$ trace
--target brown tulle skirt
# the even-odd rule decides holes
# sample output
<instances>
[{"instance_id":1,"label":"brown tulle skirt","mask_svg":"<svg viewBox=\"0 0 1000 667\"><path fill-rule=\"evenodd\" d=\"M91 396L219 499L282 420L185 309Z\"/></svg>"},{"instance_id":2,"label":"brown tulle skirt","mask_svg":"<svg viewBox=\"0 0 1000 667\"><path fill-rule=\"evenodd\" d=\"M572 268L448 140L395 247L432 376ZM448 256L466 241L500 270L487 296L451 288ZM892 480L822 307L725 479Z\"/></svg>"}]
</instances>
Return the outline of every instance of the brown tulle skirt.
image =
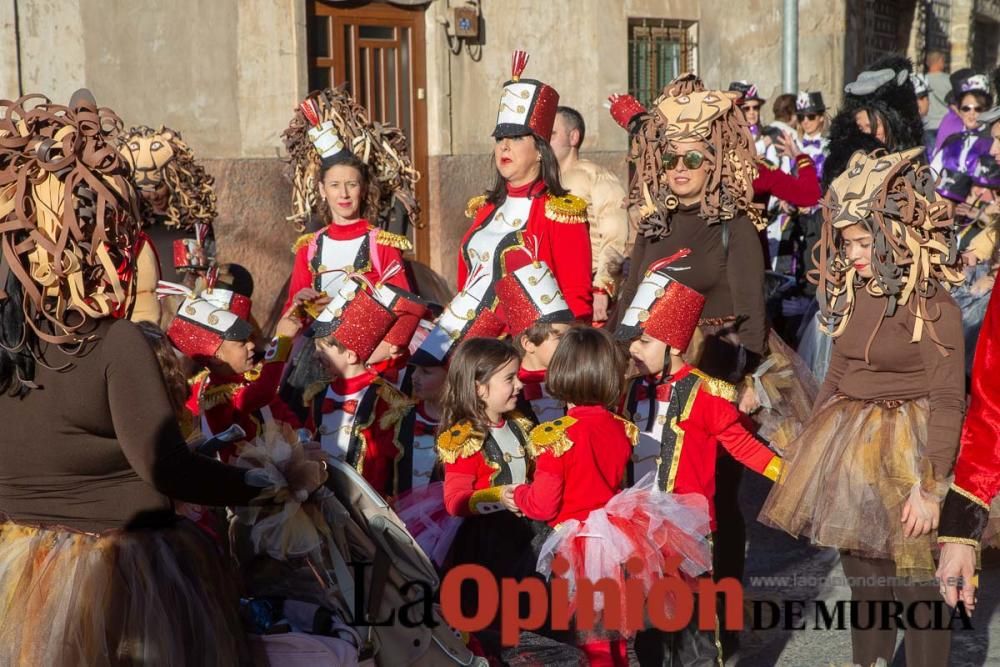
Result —
<instances>
[{"instance_id":1,"label":"brown tulle skirt","mask_svg":"<svg viewBox=\"0 0 1000 667\"><path fill-rule=\"evenodd\" d=\"M929 415L927 399L876 404L836 395L819 409L800 435L758 517L765 524L808 539L814 544L847 550L864 557L888 559L895 562L898 576L922 581L931 578L934 572L935 533L913 538L904 538L901 512L915 486L940 499L945 485L933 479L931 466L924 453Z\"/></svg>"},{"instance_id":2,"label":"brown tulle skirt","mask_svg":"<svg viewBox=\"0 0 1000 667\"><path fill-rule=\"evenodd\" d=\"M789 456L793 445L809 420L818 391L818 385L812 372L793 349L783 342L772 329L769 333L769 354L755 373L754 385L761 408L752 417L759 426L758 434L770 442L783 457Z\"/></svg>"},{"instance_id":3,"label":"brown tulle skirt","mask_svg":"<svg viewBox=\"0 0 1000 667\"><path fill-rule=\"evenodd\" d=\"M238 591L209 538L188 521L182 519L165 528L95 534L30 527L10 522L0 523L0 665L88 666L135 665L173 667L250 664L238 610Z\"/></svg>"}]
</instances>

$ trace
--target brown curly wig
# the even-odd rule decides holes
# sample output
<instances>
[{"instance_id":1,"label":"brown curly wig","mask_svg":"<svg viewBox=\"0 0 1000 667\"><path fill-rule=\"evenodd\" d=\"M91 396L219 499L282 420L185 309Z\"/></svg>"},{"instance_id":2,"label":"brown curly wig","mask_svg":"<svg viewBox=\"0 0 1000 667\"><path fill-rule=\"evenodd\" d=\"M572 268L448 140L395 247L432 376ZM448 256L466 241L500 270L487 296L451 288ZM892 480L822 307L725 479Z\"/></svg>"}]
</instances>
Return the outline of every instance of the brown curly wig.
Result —
<instances>
[{"instance_id":1,"label":"brown curly wig","mask_svg":"<svg viewBox=\"0 0 1000 667\"><path fill-rule=\"evenodd\" d=\"M10 270L0 292L0 319L3 323L0 339L0 388L18 393L32 387L34 360L40 359L38 340L77 349L89 338L80 332L92 319L128 315L134 298L135 249L139 228L138 196L132 185L129 165L119 153L115 143L122 121L109 109L99 108L88 91L78 91L68 106L54 104L42 95L27 95L15 101L0 99L0 239L4 268Z\"/></svg>"},{"instance_id":2,"label":"brown curly wig","mask_svg":"<svg viewBox=\"0 0 1000 667\"><path fill-rule=\"evenodd\" d=\"M395 126L370 121L367 110L352 99L345 86L313 92L308 96L317 104L321 121L332 121L338 135L348 150L368 166L368 177L367 195L362 210L375 219L388 214L395 200L403 205L412 224L418 226L419 208L416 196L416 184L420 177L409 156L407 139L401 130ZM299 231L305 230L307 221L319 219L324 225L330 220L318 193L318 176L320 169L320 156L306 134L311 126L300 107L295 112L287 128L282 134L289 157L293 193L292 214L288 219L294 223Z\"/></svg>"},{"instance_id":3,"label":"brown curly wig","mask_svg":"<svg viewBox=\"0 0 1000 667\"><path fill-rule=\"evenodd\" d=\"M876 150L869 154L859 151L852 156L846 170L833 181L823 202L824 219L820 240L813 249L816 268L809 273L809 280L817 285L821 321L824 332L833 337L843 334L852 313L857 289L862 288L875 296L886 297L884 316L891 316L899 306L907 306L915 317L914 340L920 340L924 329L945 353L932 325L939 315L929 311L928 300L947 284L959 285L963 280L949 206L935 194L933 173L920 160L922 147L899 153ZM857 223L873 236L871 267L874 276L864 280L843 253L840 231ZM874 339L877 329L871 333L868 348Z\"/></svg>"},{"instance_id":4,"label":"brown curly wig","mask_svg":"<svg viewBox=\"0 0 1000 667\"><path fill-rule=\"evenodd\" d=\"M143 218L148 221L158 216L164 216L163 224L169 228L180 228L190 232L198 222L211 226L217 216L214 178L205 171L204 167L196 162L192 151L183 140L179 132L163 126L156 129L146 126L134 126L118 138L119 149L133 167L139 189L143 194ZM161 210L149 202L156 199L156 191L166 190L166 197Z\"/></svg>"},{"instance_id":5,"label":"brown curly wig","mask_svg":"<svg viewBox=\"0 0 1000 667\"><path fill-rule=\"evenodd\" d=\"M701 80L693 74L684 74L667 85L645 121L633 135L629 158L635 168L630 184L629 203L640 212L639 232L648 238L660 238L670 233L670 220L679 203L667 184L662 161L674 142L693 140L703 141L708 149L706 159L708 174L700 210L701 217L708 223L729 220L744 213L759 224L759 216L753 206L753 180L757 177L756 151L750 130L742 111L735 103L738 95L730 92L706 90Z\"/></svg>"}]
</instances>

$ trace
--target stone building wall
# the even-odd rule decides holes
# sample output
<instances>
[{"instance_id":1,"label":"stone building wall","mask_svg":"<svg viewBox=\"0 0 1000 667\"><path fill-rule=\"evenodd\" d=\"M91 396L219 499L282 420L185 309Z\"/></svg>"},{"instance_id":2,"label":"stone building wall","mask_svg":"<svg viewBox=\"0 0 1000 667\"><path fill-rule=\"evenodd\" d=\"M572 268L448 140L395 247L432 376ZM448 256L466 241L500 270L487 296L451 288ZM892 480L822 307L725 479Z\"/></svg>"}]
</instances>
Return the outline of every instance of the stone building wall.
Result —
<instances>
[{"instance_id":1,"label":"stone building wall","mask_svg":"<svg viewBox=\"0 0 1000 667\"><path fill-rule=\"evenodd\" d=\"M272 303L291 263L286 246L295 233L286 225L288 186L282 174L280 133L307 89L306 0L19 0L18 39L14 40L13 2L0 3L0 98L16 97L19 80L24 92L42 92L63 103L78 86L91 87L100 103L114 108L127 124L167 125L179 130L216 179L220 197L217 231L222 259L243 258L258 277L258 310ZM465 201L489 184L491 137L500 86L509 76L510 51L522 47L532 54L526 75L549 82L561 92L563 102L579 109L589 125L584 153L624 175L625 135L602 106L608 94L628 88L628 18L679 19L696 22L697 70L710 86L724 86L734 79L751 78L769 100L781 91L781 0L621 0L481 0L486 28L481 60L449 53L440 19L447 14L448 0L430 2L425 13L427 80L428 137L430 205L425 218L431 226L431 267L453 282L457 245L468 223L463 214ZM800 0L800 87L821 91L834 109L842 86L845 15L842 2Z\"/></svg>"}]
</instances>

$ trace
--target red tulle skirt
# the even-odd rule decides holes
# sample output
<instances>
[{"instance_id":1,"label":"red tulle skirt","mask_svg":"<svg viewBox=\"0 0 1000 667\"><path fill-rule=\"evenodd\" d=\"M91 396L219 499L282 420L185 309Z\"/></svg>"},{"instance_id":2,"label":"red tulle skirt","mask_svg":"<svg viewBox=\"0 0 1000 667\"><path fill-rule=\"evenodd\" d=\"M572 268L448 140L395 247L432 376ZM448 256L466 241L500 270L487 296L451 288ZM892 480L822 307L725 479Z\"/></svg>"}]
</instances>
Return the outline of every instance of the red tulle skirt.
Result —
<instances>
[{"instance_id":1,"label":"red tulle skirt","mask_svg":"<svg viewBox=\"0 0 1000 667\"><path fill-rule=\"evenodd\" d=\"M668 577L679 578L694 591L696 577L711 569L710 523L707 499L703 495L664 493L655 487L655 475L649 474L636 485L617 494L602 508L592 511L583 521L571 520L558 525L541 546L538 559L538 572L551 575L553 560L560 555L570 564L564 576L569 582L571 610L577 608L576 594L581 578L594 582L603 579L615 580L622 596L620 609L626 610L626 579L641 580L643 592L648 595L656 581ZM598 613L606 606L601 594L595 594L593 604ZM631 561L637 563L642 565L638 570L625 566Z\"/></svg>"}]
</instances>

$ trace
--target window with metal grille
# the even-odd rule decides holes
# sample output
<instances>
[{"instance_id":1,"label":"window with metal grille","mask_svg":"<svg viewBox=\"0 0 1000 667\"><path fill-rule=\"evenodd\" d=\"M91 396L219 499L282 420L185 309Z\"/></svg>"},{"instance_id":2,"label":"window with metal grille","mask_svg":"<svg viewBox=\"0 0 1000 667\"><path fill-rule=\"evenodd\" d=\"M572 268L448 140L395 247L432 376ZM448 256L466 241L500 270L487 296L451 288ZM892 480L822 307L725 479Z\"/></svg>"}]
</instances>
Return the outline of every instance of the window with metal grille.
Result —
<instances>
[{"instance_id":1,"label":"window with metal grille","mask_svg":"<svg viewBox=\"0 0 1000 667\"><path fill-rule=\"evenodd\" d=\"M697 23L692 21L665 19L629 19L628 61L629 83L629 93L647 106L660 95L664 86L681 73L696 71L696 59Z\"/></svg>"}]
</instances>

